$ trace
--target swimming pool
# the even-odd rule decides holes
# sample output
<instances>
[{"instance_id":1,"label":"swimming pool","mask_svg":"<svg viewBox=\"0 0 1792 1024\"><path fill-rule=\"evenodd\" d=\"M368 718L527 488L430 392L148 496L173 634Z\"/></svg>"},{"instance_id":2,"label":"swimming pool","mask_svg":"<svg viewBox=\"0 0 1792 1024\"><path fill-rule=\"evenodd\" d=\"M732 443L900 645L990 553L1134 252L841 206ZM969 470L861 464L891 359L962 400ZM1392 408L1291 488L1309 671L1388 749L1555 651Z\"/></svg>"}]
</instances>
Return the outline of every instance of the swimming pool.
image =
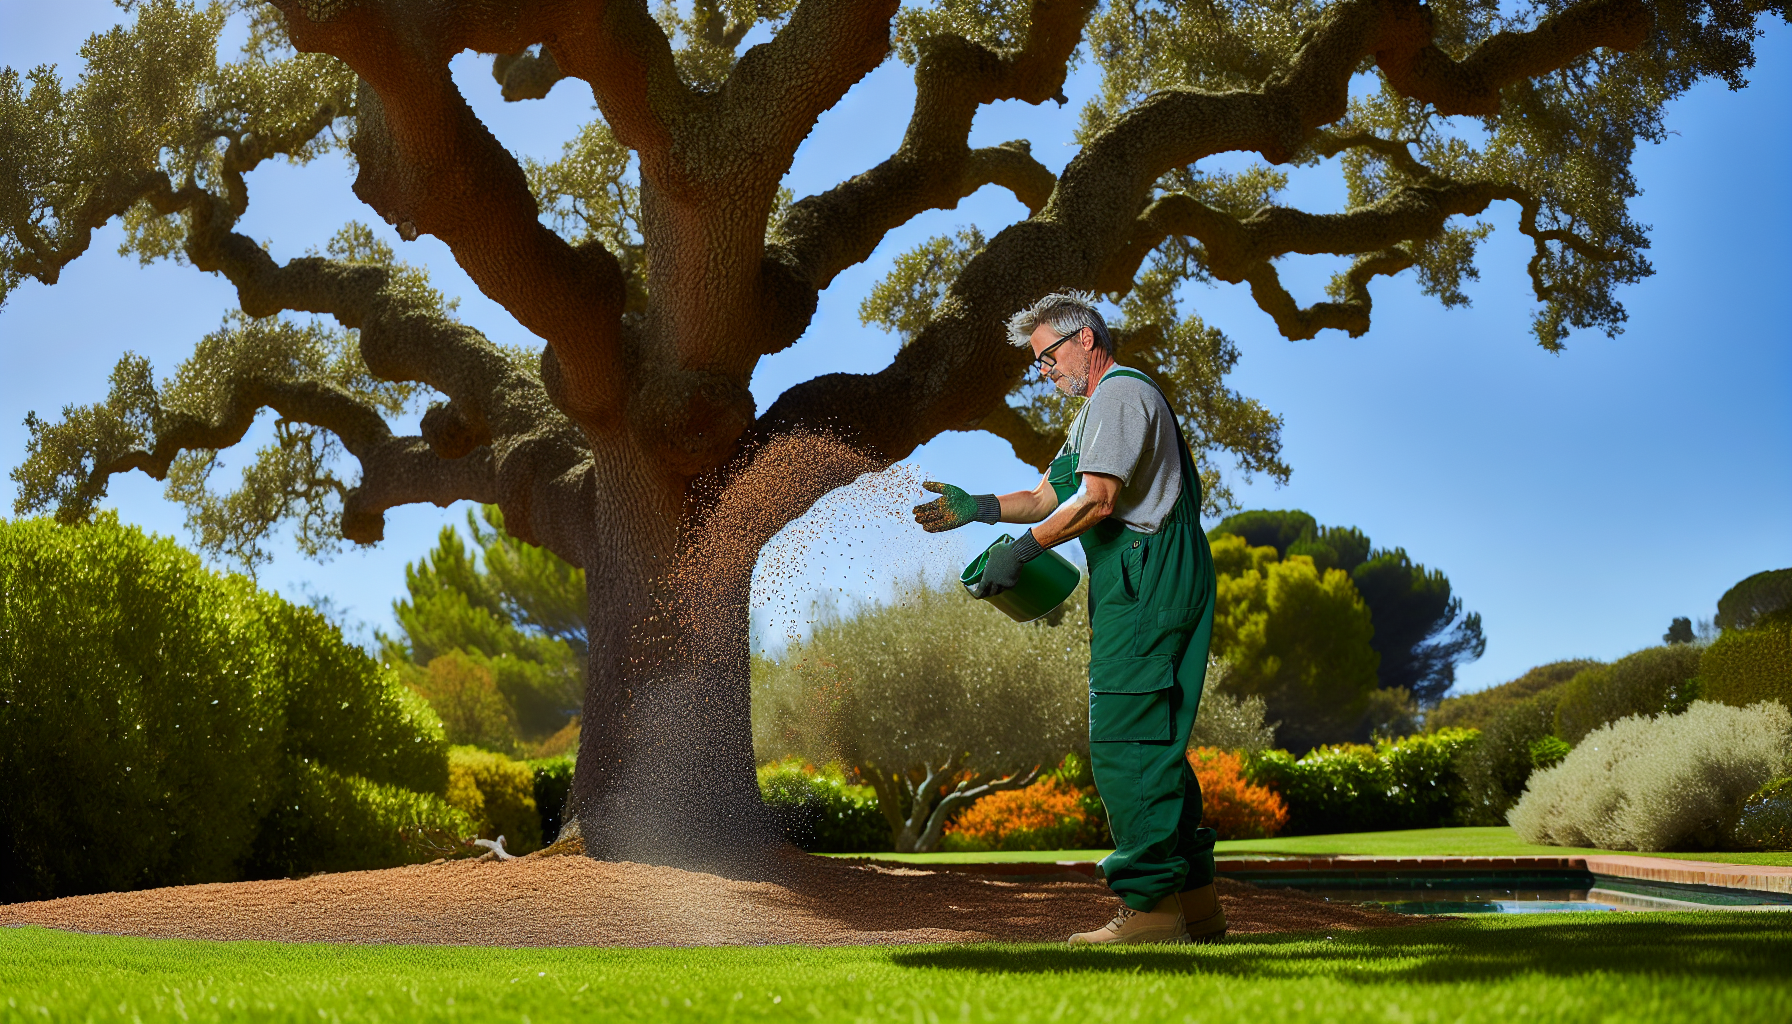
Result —
<instances>
[{"instance_id":1,"label":"swimming pool","mask_svg":"<svg viewBox=\"0 0 1792 1024\"><path fill-rule=\"evenodd\" d=\"M1326 899L1406 914L1444 914L1598 912L1688 910L1792 910L1792 897L1781 894L1706 886L1640 882L1573 870L1519 871L1422 871L1418 872L1308 871L1279 872L1274 869L1226 873L1231 877L1263 887L1296 889Z\"/></svg>"}]
</instances>

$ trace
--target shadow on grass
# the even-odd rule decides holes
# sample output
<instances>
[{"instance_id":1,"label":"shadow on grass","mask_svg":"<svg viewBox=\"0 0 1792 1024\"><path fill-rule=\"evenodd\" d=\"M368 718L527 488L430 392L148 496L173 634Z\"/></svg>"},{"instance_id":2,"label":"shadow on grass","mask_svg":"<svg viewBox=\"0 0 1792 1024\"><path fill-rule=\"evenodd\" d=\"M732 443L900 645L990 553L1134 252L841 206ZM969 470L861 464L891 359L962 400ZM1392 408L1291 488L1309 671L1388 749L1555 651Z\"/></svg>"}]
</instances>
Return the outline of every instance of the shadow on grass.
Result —
<instances>
[{"instance_id":1,"label":"shadow on grass","mask_svg":"<svg viewBox=\"0 0 1792 1024\"><path fill-rule=\"evenodd\" d=\"M1496 980L1520 974L1573 975L1601 972L1623 975L1691 976L1783 982L1792 963L1792 914L1603 915L1594 919L1450 922L1429 926L1332 934L1238 936L1222 945L1099 950L1040 947L966 946L897 952L890 959L899 966L1009 973L1103 972L1288 977L1317 976L1376 983L1395 981L1447 983Z\"/></svg>"}]
</instances>

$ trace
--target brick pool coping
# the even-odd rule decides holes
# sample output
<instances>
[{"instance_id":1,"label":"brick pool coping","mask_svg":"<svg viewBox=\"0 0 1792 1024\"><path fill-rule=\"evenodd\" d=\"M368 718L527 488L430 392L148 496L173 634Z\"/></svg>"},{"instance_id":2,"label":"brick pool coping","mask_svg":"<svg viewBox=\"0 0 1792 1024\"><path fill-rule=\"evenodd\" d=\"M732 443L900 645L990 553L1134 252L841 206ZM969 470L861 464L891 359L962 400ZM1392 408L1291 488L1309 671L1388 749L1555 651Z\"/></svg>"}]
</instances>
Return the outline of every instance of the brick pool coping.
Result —
<instances>
[{"instance_id":1,"label":"brick pool coping","mask_svg":"<svg viewBox=\"0 0 1792 1024\"><path fill-rule=\"evenodd\" d=\"M1733 864L1625 855L1380 857L1342 855L1321 857L1259 858L1216 858L1218 873L1243 880L1256 873L1323 872L1363 872L1563 870L1586 871L1596 875L1637 881L1749 890L1792 895L1792 867ZM925 864L884 862L887 866L924 870L939 870L1035 878L1072 874L1099 878L1095 862L1081 861L1050 862L935 863Z\"/></svg>"}]
</instances>

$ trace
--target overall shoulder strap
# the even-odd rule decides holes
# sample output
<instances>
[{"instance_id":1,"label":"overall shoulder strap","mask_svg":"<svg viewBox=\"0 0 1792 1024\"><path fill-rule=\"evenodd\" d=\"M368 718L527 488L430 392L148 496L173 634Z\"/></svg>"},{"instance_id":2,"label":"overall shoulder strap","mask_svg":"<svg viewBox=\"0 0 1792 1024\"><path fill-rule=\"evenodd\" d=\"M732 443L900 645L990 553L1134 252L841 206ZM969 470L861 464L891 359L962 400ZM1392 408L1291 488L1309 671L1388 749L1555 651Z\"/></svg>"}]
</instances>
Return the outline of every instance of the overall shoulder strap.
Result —
<instances>
[{"instance_id":1,"label":"overall shoulder strap","mask_svg":"<svg viewBox=\"0 0 1792 1024\"><path fill-rule=\"evenodd\" d=\"M1104 377L1109 376L1124 376L1134 378L1146 382L1161 392L1161 388L1149 377L1141 372L1131 368L1122 366L1118 366L1108 372Z\"/></svg>"},{"instance_id":2,"label":"overall shoulder strap","mask_svg":"<svg viewBox=\"0 0 1792 1024\"><path fill-rule=\"evenodd\" d=\"M1128 367L1119 366L1104 375L1103 380L1109 377L1122 376L1138 379L1150 385L1160 396L1171 413L1171 421L1181 443L1180 459L1185 477L1185 483L1198 496L1199 492L1198 477L1193 459L1192 448L1182 430L1179 418L1163 389L1153 379L1139 371ZM1198 508L1199 500L1197 496L1196 503Z\"/></svg>"}]
</instances>

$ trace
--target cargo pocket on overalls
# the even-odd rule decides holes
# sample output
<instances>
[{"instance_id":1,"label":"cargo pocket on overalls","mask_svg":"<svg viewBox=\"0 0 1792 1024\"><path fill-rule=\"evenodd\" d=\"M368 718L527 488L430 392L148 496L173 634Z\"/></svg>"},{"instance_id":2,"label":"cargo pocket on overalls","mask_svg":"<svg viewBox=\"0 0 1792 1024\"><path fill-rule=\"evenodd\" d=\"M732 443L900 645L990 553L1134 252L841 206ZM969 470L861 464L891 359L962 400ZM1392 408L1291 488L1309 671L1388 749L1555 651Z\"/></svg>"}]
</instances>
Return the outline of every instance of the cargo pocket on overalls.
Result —
<instances>
[{"instance_id":1,"label":"cargo pocket on overalls","mask_svg":"<svg viewBox=\"0 0 1792 1024\"><path fill-rule=\"evenodd\" d=\"M1167 742L1173 738L1174 724L1169 692L1175 684L1173 659L1168 655L1141 658L1131 657L1097 659L1090 662L1090 737L1092 742Z\"/></svg>"}]
</instances>

